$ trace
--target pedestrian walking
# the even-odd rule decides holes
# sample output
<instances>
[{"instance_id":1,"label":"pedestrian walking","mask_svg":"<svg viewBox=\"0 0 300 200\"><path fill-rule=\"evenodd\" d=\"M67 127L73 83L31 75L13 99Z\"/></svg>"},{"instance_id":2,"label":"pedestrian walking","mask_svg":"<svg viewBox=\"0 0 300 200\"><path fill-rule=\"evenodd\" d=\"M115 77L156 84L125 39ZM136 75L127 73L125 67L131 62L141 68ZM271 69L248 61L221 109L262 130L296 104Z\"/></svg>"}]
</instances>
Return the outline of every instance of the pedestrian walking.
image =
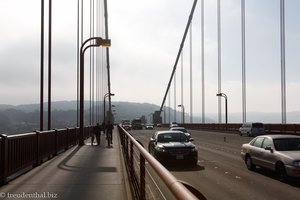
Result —
<instances>
[{"instance_id":1,"label":"pedestrian walking","mask_svg":"<svg viewBox=\"0 0 300 200\"><path fill-rule=\"evenodd\" d=\"M98 145L100 145L101 139L100 135L102 128L98 122L97 124L94 128L94 133L96 138L97 144Z\"/></svg>"},{"instance_id":2,"label":"pedestrian walking","mask_svg":"<svg viewBox=\"0 0 300 200\"><path fill-rule=\"evenodd\" d=\"M111 143L112 144L113 135L112 134L114 128L113 124L109 121L108 122L106 125L107 141L108 139L108 145L109 147Z\"/></svg>"}]
</instances>

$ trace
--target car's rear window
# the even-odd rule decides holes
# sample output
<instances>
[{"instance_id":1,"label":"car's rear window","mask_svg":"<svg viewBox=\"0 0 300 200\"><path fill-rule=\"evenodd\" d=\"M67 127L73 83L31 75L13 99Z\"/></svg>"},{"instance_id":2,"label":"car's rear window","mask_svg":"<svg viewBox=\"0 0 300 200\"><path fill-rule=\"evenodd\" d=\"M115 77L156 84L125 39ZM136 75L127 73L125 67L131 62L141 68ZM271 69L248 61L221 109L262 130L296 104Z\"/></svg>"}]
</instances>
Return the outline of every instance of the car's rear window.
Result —
<instances>
[{"instance_id":1,"label":"car's rear window","mask_svg":"<svg viewBox=\"0 0 300 200\"><path fill-rule=\"evenodd\" d=\"M252 126L254 128L263 128L263 124L261 123L253 123Z\"/></svg>"},{"instance_id":2,"label":"car's rear window","mask_svg":"<svg viewBox=\"0 0 300 200\"><path fill-rule=\"evenodd\" d=\"M300 151L300 138L284 138L282 139L274 139L274 145L276 150L279 151Z\"/></svg>"},{"instance_id":3,"label":"car's rear window","mask_svg":"<svg viewBox=\"0 0 300 200\"><path fill-rule=\"evenodd\" d=\"M171 130L181 131L186 133L188 131L185 129L178 129L175 128Z\"/></svg>"},{"instance_id":4,"label":"car's rear window","mask_svg":"<svg viewBox=\"0 0 300 200\"><path fill-rule=\"evenodd\" d=\"M176 142L187 142L189 141L187 137L184 133L164 133L166 134L162 134L158 135L158 137L157 141L161 143Z\"/></svg>"}]
</instances>

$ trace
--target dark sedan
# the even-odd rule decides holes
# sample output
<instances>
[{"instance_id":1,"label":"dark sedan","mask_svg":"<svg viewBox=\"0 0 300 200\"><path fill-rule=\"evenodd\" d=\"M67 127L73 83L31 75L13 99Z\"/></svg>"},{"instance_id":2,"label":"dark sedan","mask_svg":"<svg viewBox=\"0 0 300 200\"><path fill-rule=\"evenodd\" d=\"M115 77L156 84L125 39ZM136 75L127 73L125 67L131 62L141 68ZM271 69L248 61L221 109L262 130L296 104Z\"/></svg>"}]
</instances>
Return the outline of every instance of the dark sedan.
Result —
<instances>
[{"instance_id":1,"label":"dark sedan","mask_svg":"<svg viewBox=\"0 0 300 200\"><path fill-rule=\"evenodd\" d=\"M280 181L284 181L289 176L300 177L300 136L290 135L267 135L263 136L258 136L248 143L242 145L241 154L243 160L244 160L246 165L249 170L254 170L258 166L266 168L276 172L277 176Z\"/></svg>"},{"instance_id":2,"label":"dark sedan","mask_svg":"<svg viewBox=\"0 0 300 200\"><path fill-rule=\"evenodd\" d=\"M150 140L148 147L149 152L159 161L164 164L175 163L192 163L193 165L197 165L198 159L198 152L196 146L191 142L193 139L188 137L186 134L180 131L158 131L153 134Z\"/></svg>"}]
</instances>

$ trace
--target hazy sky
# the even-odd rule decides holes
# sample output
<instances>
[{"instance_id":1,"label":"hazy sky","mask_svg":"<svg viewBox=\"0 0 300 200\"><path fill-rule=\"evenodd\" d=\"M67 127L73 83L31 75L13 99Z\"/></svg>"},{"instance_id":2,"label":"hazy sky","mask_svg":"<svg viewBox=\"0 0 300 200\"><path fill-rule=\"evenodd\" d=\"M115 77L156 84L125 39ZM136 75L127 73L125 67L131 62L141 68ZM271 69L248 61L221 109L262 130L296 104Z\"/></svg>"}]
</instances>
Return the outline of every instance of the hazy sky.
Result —
<instances>
[{"instance_id":1,"label":"hazy sky","mask_svg":"<svg viewBox=\"0 0 300 200\"><path fill-rule=\"evenodd\" d=\"M110 49L111 63L111 82L112 92L116 94L112 101L124 101L153 103L160 106L167 86L192 5L193 0L108 0L109 18L109 34L113 45ZM1 27L0 36L0 78L1 104L16 104L39 103L40 43L40 0L0 0L0 23ZM279 10L280 0L246 0L246 57L247 111L276 112L281 112L280 67L280 29ZM77 0L53 0L53 12L52 77L53 81L52 100L76 100L76 24ZM222 91L228 95L228 112L242 112L241 98L241 47L240 0L225 0L221 2L222 78ZM286 75L287 97L287 111L300 111L300 69L299 65L300 59L300 41L298 37L300 33L299 17L300 1L296 0L286 0ZM206 113L217 113L217 49L217 0L205 0L205 89ZM192 59L193 77L193 113L201 113L201 49L200 18L201 0L199 0L196 9L192 26L193 55ZM183 52L184 81L184 106L189 113L190 91L190 39L188 35ZM176 104L180 104L181 64L180 60L176 76L177 90ZM172 84L171 93L171 106L174 106L174 87ZM89 1L85 1L85 8L89 8ZM86 29L84 39L89 37ZM88 14L85 19L89 19Z\"/></svg>"}]
</instances>

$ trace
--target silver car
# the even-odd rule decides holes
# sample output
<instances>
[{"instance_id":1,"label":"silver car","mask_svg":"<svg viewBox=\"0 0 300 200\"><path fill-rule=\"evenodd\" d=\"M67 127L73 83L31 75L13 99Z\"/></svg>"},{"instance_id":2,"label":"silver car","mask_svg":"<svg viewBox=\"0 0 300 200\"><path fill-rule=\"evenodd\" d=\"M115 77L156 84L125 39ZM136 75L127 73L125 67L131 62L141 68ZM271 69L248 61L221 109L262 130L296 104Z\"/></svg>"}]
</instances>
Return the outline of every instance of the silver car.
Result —
<instances>
[{"instance_id":1,"label":"silver car","mask_svg":"<svg viewBox=\"0 0 300 200\"><path fill-rule=\"evenodd\" d=\"M296 177L300 177L300 136L292 135L265 135L263 136L258 136L252 140L248 143L242 145L241 152L242 159L244 160L246 165L249 170L255 170L256 166L258 166L269 169L276 172L277 178L281 181L285 181L288 176Z\"/></svg>"}]
</instances>

